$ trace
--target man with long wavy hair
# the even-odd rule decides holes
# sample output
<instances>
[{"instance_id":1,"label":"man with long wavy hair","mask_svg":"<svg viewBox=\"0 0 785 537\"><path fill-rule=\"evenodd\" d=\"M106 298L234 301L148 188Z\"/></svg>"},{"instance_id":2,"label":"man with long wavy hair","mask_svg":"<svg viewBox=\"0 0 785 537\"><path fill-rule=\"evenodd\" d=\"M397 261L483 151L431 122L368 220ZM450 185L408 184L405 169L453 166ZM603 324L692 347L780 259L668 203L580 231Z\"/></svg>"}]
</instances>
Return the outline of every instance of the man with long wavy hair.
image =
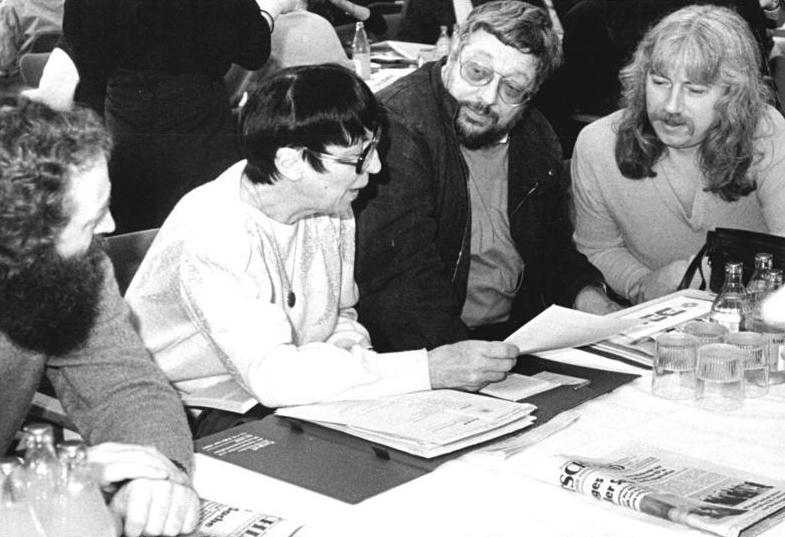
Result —
<instances>
[{"instance_id":1,"label":"man with long wavy hair","mask_svg":"<svg viewBox=\"0 0 785 537\"><path fill-rule=\"evenodd\" d=\"M706 5L686 7L665 17L643 37L630 63L621 72L624 108L586 127L579 135L571 164L576 208L575 242L617 292L636 303L675 291L691 256L701 247L707 231L717 227L730 227L785 235L785 120L771 104L771 93L759 72L759 50L744 19L729 9Z\"/></svg>"}]
</instances>

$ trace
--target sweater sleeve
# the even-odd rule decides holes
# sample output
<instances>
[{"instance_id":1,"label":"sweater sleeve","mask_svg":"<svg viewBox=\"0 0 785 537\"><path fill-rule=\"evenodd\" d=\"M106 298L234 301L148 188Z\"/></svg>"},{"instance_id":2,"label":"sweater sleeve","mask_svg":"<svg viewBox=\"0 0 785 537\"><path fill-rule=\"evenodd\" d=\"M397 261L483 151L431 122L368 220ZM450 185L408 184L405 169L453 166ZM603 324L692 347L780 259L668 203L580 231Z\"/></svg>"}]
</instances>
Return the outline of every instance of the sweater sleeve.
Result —
<instances>
[{"instance_id":1,"label":"sweater sleeve","mask_svg":"<svg viewBox=\"0 0 785 537\"><path fill-rule=\"evenodd\" d=\"M206 338L232 377L265 406L276 407L332 400L373 397L429 389L430 385L426 352L422 350L408 352L381 354L368 349L367 333L356 321L352 304L340 304L340 318L332 334L327 340L300 344L294 339L292 326L285 310L271 299L270 277L262 266L255 265L252 274L230 265L227 256L216 257L215 252L197 248L183 254L180 271L180 296L187 314L202 336ZM308 300L307 293L298 293L297 301L301 304Z\"/></svg>"},{"instance_id":2,"label":"sweater sleeve","mask_svg":"<svg viewBox=\"0 0 785 537\"><path fill-rule=\"evenodd\" d=\"M576 225L574 237L577 248L601 271L607 283L620 295L629 298L633 286L650 271L626 247L622 231L611 213L610 205L614 200L606 198L605 193L609 190L604 183L619 173L615 166L615 161L612 153L607 159L606 148L593 147L592 138L600 138L595 131L592 135L585 129L577 139L571 163L571 170L576 217Z\"/></svg>"},{"instance_id":3,"label":"sweater sleeve","mask_svg":"<svg viewBox=\"0 0 785 537\"><path fill-rule=\"evenodd\" d=\"M190 470L192 466L192 446L190 433L181 401L160 370L155 364L131 324L128 309L119 292L108 257L104 262L106 268L98 318L84 347L67 355L50 359L47 363L47 373L64 408L88 443L93 444L109 441L154 446L166 456Z\"/></svg>"},{"instance_id":4,"label":"sweater sleeve","mask_svg":"<svg viewBox=\"0 0 785 537\"><path fill-rule=\"evenodd\" d=\"M760 202L769 232L778 235L785 236L785 193L785 118L774 108L770 106L767 120L764 124L767 131L761 142L761 148L764 156L761 165L761 171L757 179L758 188L756 193Z\"/></svg>"}]
</instances>

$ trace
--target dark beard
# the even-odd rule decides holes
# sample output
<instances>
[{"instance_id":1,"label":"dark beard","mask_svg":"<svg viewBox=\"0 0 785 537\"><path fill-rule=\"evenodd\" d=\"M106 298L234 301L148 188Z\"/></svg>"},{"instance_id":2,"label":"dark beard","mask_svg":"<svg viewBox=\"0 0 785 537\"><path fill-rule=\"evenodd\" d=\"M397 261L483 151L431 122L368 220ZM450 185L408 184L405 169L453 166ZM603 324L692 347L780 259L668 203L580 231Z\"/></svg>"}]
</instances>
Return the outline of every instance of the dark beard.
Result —
<instances>
[{"instance_id":1,"label":"dark beard","mask_svg":"<svg viewBox=\"0 0 785 537\"><path fill-rule=\"evenodd\" d=\"M104 274L102 269L103 249L98 240L94 240L86 254L64 259L52 248L32 264L13 276L0 281L0 330L17 345L26 349L51 356L65 354L83 347L96 320Z\"/></svg>"},{"instance_id":2,"label":"dark beard","mask_svg":"<svg viewBox=\"0 0 785 537\"><path fill-rule=\"evenodd\" d=\"M504 136L505 132L500 132L499 128L493 127L481 132L470 131L464 127L460 121L460 110L455 119L455 126L457 137L461 145L471 150L487 147L495 143ZM480 106L467 103L461 103L461 106L465 106L471 108L481 108Z\"/></svg>"}]
</instances>

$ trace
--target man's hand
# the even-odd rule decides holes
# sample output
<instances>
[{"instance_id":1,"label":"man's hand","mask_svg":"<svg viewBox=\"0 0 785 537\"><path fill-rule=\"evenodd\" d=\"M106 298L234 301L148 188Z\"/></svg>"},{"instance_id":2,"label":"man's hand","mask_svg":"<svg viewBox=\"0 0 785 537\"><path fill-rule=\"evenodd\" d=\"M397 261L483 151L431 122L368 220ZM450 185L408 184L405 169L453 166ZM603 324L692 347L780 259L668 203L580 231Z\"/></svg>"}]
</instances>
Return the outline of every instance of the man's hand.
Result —
<instances>
[{"instance_id":1,"label":"man's hand","mask_svg":"<svg viewBox=\"0 0 785 537\"><path fill-rule=\"evenodd\" d=\"M199 520L200 504L198 495L191 487L168 480L137 478L122 486L112 499L110 506L113 512L123 520L124 535L128 537L151 536L175 536L194 531Z\"/></svg>"},{"instance_id":2,"label":"man's hand","mask_svg":"<svg viewBox=\"0 0 785 537\"><path fill-rule=\"evenodd\" d=\"M518 352L517 346L508 343L470 340L439 347L428 352L430 380L432 388L451 388L475 391L480 389L489 383L503 380L510 369L515 365Z\"/></svg>"},{"instance_id":3,"label":"man's hand","mask_svg":"<svg viewBox=\"0 0 785 537\"><path fill-rule=\"evenodd\" d=\"M104 488L110 488L118 483L122 483L112 500L110 506L114 513L123 521L124 533L127 537L137 537L143 534L149 536L172 536L193 531L198 523L200 502L198 496L191 486L189 476L176 467L171 461L153 447L114 443L106 443L88 448L88 461L96 466L99 485Z\"/></svg>"},{"instance_id":4,"label":"man's hand","mask_svg":"<svg viewBox=\"0 0 785 537\"><path fill-rule=\"evenodd\" d=\"M600 287L590 285L583 288L578 294L575 299L575 309L581 311L598 315L604 315L622 309L621 305L610 299Z\"/></svg>"}]
</instances>

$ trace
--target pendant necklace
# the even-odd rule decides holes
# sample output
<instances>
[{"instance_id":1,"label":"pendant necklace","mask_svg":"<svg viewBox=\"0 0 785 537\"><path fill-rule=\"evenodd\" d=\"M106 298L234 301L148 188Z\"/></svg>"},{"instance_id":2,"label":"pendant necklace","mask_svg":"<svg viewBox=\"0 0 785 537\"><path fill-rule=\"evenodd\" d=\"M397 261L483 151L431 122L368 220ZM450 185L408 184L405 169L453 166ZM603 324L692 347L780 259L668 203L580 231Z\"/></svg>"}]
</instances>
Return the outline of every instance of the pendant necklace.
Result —
<instances>
[{"instance_id":1,"label":"pendant necklace","mask_svg":"<svg viewBox=\"0 0 785 537\"><path fill-rule=\"evenodd\" d=\"M294 307L296 303L296 295L292 287L292 282L294 275L294 266L296 262L297 248L298 243L297 234L298 230L295 227L294 240L294 245L291 274L285 264L279 250L275 231L272 226L271 218L266 215L261 209L262 205L257 191L251 186L246 184L245 188L250 192L257 203L259 212L268 220L265 226L269 232L268 237L270 241L278 269L282 276L285 284L284 290L286 297L286 304L290 309Z\"/></svg>"}]
</instances>

